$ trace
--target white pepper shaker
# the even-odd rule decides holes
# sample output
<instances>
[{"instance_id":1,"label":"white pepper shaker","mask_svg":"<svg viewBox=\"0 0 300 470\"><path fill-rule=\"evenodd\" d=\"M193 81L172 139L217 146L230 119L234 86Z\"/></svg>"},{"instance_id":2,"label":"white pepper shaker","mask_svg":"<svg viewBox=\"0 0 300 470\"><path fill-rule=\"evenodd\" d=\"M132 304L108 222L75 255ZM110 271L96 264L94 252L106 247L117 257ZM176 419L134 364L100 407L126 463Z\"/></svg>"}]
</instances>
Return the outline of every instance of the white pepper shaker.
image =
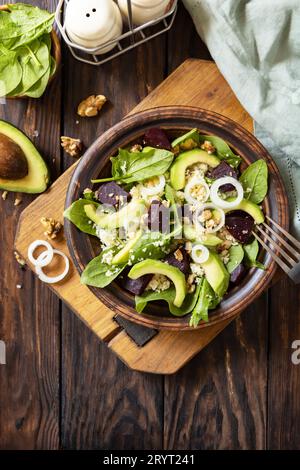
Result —
<instances>
[{"instance_id":1,"label":"white pepper shaker","mask_svg":"<svg viewBox=\"0 0 300 470\"><path fill-rule=\"evenodd\" d=\"M118 38L122 32L122 19L120 11L116 3L112 0L70 0L67 4L65 19L66 32L71 40L75 43L84 47L91 48L96 48L109 41ZM103 54L111 50L116 46L116 42L98 49L95 54Z\"/></svg>"},{"instance_id":2,"label":"white pepper shaker","mask_svg":"<svg viewBox=\"0 0 300 470\"><path fill-rule=\"evenodd\" d=\"M133 24L136 25L140 25L159 18L169 11L172 5L174 0L131 0L131 5ZM118 0L118 4L124 18L128 21L128 17L129 17L127 0Z\"/></svg>"}]
</instances>

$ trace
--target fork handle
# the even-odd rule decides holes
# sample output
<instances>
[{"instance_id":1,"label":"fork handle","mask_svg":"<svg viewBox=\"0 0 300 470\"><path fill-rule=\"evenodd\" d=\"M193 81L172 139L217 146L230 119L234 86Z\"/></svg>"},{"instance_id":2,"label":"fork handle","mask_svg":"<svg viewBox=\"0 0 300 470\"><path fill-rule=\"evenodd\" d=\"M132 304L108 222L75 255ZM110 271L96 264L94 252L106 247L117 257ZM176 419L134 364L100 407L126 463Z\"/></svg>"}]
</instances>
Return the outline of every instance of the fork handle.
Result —
<instances>
[{"instance_id":1,"label":"fork handle","mask_svg":"<svg viewBox=\"0 0 300 470\"><path fill-rule=\"evenodd\" d=\"M296 263L298 264L296 265L288 272L288 276L292 279L295 284L299 284L300 282L300 263Z\"/></svg>"}]
</instances>

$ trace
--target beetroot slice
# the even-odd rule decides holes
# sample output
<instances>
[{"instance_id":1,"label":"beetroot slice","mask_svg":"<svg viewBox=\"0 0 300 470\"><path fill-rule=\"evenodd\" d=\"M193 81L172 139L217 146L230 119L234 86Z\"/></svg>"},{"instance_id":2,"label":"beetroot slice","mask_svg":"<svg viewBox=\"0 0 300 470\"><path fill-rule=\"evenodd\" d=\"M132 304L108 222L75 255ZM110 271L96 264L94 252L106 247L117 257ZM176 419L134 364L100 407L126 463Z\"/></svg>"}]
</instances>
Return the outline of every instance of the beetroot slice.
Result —
<instances>
[{"instance_id":1,"label":"beetroot slice","mask_svg":"<svg viewBox=\"0 0 300 470\"><path fill-rule=\"evenodd\" d=\"M226 162L222 161L216 168L212 169L209 175L212 179L218 179L223 177L228 176L232 177L236 179L238 178L237 172ZM220 191L223 192L229 192L234 190L235 189L233 185L229 184L225 184L221 186L220 187Z\"/></svg>"},{"instance_id":2,"label":"beetroot slice","mask_svg":"<svg viewBox=\"0 0 300 470\"><path fill-rule=\"evenodd\" d=\"M160 201L154 200L151 204L148 210L148 228L152 231L159 231L163 233L169 232L170 226L170 213L169 208L165 207Z\"/></svg>"},{"instance_id":3,"label":"beetroot slice","mask_svg":"<svg viewBox=\"0 0 300 470\"><path fill-rule=\"evenodd\" d=\"M226 216L225 221L225 225L227 229L234 238L243 244L247 242L250 236L253 229L254 223L254 219L248 215L244 217L234 215L234 212L232 212Z\"/></svg>"},{"instance_id":4,"label":"beetroot slice","mask_svg":"<svg viewBox=\"0 0 300 470\"><path fill-rule=\"evenodd\" d=\"M136 279L130 279L126 274L123 278L122 281L121 286L130 292L136 295L141 295L150 281L153 275L151 274L147 274L145 275L140 277Z\"/></svg>"},{"instance_id":5,"label":"beetroot slice","mask_svg":"<svg viewBox=\"0 0 300 470\"><path fill-rule=\"evenodd\" d=\"M130 194L125 191L122 187L113 181L101 185L95 192L95 198L99 201L104 204L115 205L122 205L126 203L130 198Z\"/></svg>"},{"instance_id":6,"label":"beetroot slice","mask_svg":"<svg viewBox=\"0 0 300 470\"><path fill-rule=\"evenodd\" d=\"M247 271L244 265L241 263L233 270L230 276L230 282L235 285L237 285L241 283L247 272Z\"/></svg>"},{"instance_id":7,"label":"beetroot slice","mask_svg":"<svg viewBox=\"0 0 300 470\"><path fill-rule=\"evenodd\" d=\"M150 128L152 129L148 129L144 135L143 142L144 145L162 149L171 150L171 145L167 135L162 129L158 128Z\"/></svg>"},{"instance_id":8,"label":"beetroot slice","mask_svg":"<svg viewBox=\"0 0 300 470\"><path fill-rule=\"evenodd\" d=\"M165 259L166 262L172 266L176 267L177 268L186 275L189 273L190 267L190 258L188 254L184 248L180 247L172 253L169 254ZM181 260L181 256L182 254L182 258Z\"/></svg>"}]
</instances>

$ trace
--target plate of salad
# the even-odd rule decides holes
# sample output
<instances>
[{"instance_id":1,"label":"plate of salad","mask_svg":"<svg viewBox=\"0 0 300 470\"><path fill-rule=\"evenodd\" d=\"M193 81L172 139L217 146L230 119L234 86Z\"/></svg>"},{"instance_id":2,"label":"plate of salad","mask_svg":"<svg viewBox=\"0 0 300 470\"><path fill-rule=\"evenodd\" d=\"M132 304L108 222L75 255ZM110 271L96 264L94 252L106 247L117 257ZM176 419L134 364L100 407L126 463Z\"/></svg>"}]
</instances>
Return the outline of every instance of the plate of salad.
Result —
<instances>
[{"instance_id":1,"label":"plate of salad","mask_svg":"<svg viewBox=\"0 0 300 470\"><path fill-rule=\"evenodd\" d=\"M275 266L269 255L262 250L253 234L268 215L288 229L287 199L279 172L271 157L254 136L236 123L218 114L196 108L178 107L162 107L136 114L125 119L104 134L89 148L76 168L68 189L64 215L67 240L71 256L81 276L81 282L93 290L100 300L117 313L147 326L171 329L187 329L202 328L235 315L256 298L266 287L275 272Z\"/></svg>"}]
</instances>

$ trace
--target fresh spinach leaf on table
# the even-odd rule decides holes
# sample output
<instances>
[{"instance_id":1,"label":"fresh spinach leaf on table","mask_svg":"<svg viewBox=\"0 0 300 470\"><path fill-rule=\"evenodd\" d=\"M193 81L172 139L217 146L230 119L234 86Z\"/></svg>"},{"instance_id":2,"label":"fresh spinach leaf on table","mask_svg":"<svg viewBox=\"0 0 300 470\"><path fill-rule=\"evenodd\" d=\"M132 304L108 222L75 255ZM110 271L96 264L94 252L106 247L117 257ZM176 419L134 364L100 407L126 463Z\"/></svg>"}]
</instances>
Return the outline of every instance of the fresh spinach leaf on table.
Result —
<instances>
[{"instance_id":1,"label":"fresh spinach leaf on table","mask_svg":"<svg viewBox=\"0 0 300 470\"><path fill-rule=\"evenodd\" d=\"M187 314L192 311L197 301L200 290L200 285L196 287L195 292L187 294L181 307L179 308L174 306L173 302L175 298L175 287L170 287L169 289L160 292L148 291L139 296L135 296L135 307L138 313L142 313L148 302L152 301L156 301L163 300L167 302L169 307L170 312L175 316L183 316Z\"/></svg>"},{"instance_id":2,"label":"fresh spinach leaf on table","mask_svg":"<svg viewBox=\"0 0 300 470\"><path fill-rule=\"evenodd\" d=\"M200 142L204 142L206 140L212 143L216 150L216 155L222 160L224 160L233 167L238 168L242 160L242 158L234 153L226 142L222 139L216 136L204 135L199 135L200 139Z\"/></svg>"},{"instance_id":3,"label":"fresh spinach leaf on table","mask_svg":"<svg viewBox=\"0 0 300 470\"><path fill-rule=\"evenodd\" d=\"M115 157L111 157L112 167L112 177L102 179L92 180L93 183L116 180L126 184L145 180L145 179L164 174L168 169L173 161L174 155L171 151L147 147L141 152L130 152L125 149L119 149L119 154Z\"/></svg>"},{"instance_id":4,"label":"fresh spinach leaf on table","mask_svg":"<svg viewBox=\"0 0 300 470\"><path fill-rule=\"evenodd\" d=\"M53 14L34 6L21 3L14 4L9 4L9 11L0 11L0 22L1 26L0 31L0 43L4 45L5 47L13 50L22 45L27 44L41 36L42 34L51 32L55 14Z\"/></svg>"},{"instance_id":5,"label":"fresh spinach leaf on table","mask_svg":"<svg viewBox=\"0 0 300 470\"><path fill-rule=\"evenodd\" d=\"M254 238L252 242L243 245L244 255L244 259L245 263L248 268L255 267L262 269L265 269L265 266L257 260L257 258L259 251L259 246L258 241Z\"/></svg>"},{"instance_id":6,"label":"fresh spinach leaf on table","mask_svg":"<svg viewBox=\"0 0 300 470\"><path fill-rule=\"evenodd\" d=\"M190 326L196 327L201 320L208 322L208 310L216 307L220 301L220 300L216 295L209 284L206 278L203 277L200 282L198 286L199 291L197 301L193 309L190 320Z\"/></svg>"},{"instance_id":7,"label":"fresh spinach leaf on table","mask_svg":"<svg viewBox=\"0 0 300 470\"><path fill-rule=\"evenodd\" d=\"M229 260L227 264L226 265L227 271L231 274L234 270L242 261L244 257L244 252L243 247L239 244L237 245L232 245L229 250Z\"/></svg>"},{"instance_id":8,"label":"fresh spinach leaf on table","mask_svg":"<svg viewBox=\"0 0 300 470\"><path fill-rule=\"evenodd\" d=\"M103 261L103 257L110 251L113 255L117 253L120 248L114 247L102 251L100 255L91 260L86 267L81 275L81 283L87 285L95 287L103 288L110 284L123 270L127 264L115 265L108 264Z\"/></svg>"},{"instance_id":9,"label":"fresh spinach leaf on table","mask_svg":"<svg viewBox=\"0 0 300 470\"><path fill-rule=\"evenodd\" d=\"M69 220L79 229L83 232L92 235L96 235L96 230L93 223L87 216L84 210L84 206L88 204L93 204L98 208L100 204L90 200L85 199L81 199L72 203L72 205L64 211L64 216Z\"/></svg>"},{"instance_id":10,"label":"fresh spinach leaf on table","mask_svg":"<svg viewBox=\"0 0 300 470\"><path fill-rule=\"evenodd\" d=\"M243 187L244 191L244 198L247 199L256 204L258 204L262 202L266 195L268 190L268 168L266 163L264 160L260 159L248 166L244 172L240 175L240 181Z\"/></svg>"}]
</instances>

